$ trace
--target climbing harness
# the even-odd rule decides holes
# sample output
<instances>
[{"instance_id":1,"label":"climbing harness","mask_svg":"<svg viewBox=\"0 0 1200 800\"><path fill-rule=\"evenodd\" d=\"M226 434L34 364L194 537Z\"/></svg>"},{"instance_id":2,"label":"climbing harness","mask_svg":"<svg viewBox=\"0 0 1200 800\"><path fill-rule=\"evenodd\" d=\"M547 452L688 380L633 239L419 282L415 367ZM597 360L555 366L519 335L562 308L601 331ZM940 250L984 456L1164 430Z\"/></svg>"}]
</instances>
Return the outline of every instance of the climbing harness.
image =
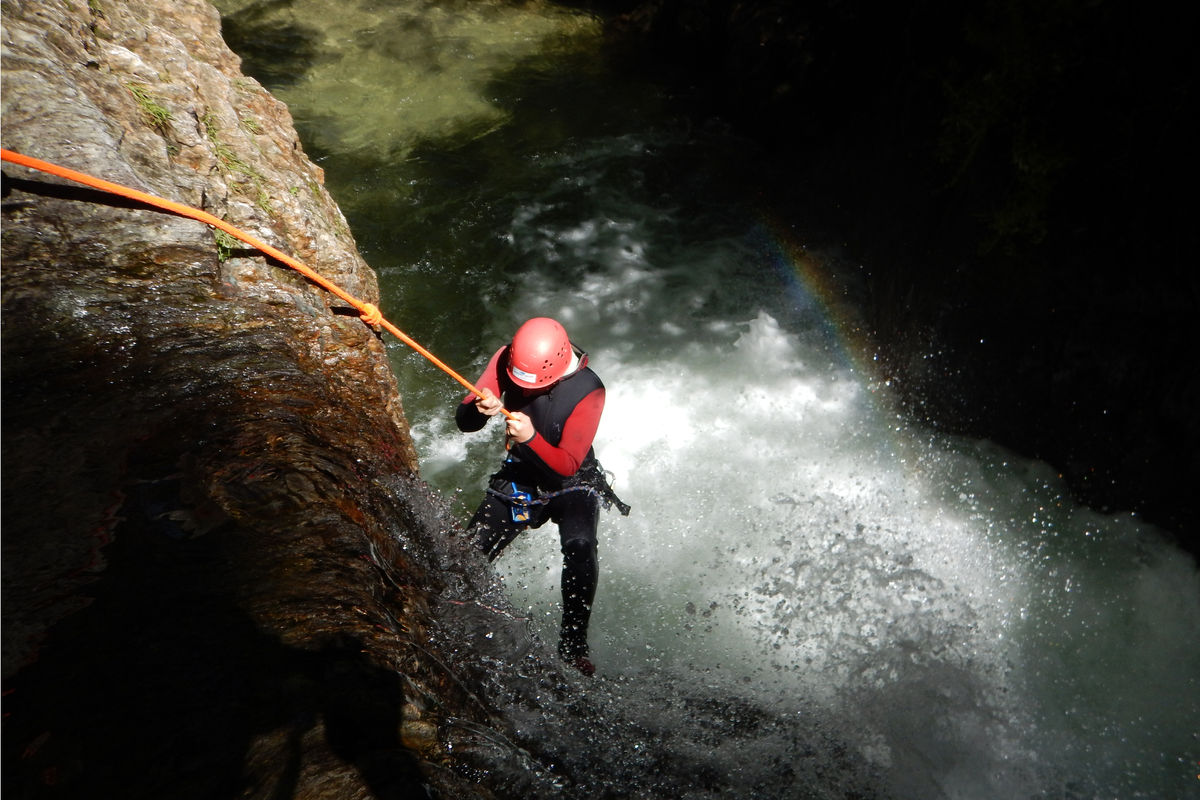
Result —
<instances>
[{"instance_id":1,"label":"climbing harness","mask_svg":"<svg viewBox=\"0 0 1200 800\"><path fill-rule=\"evenodd\" d=\"M480 399L484 397L483 392L386 319L377 306L355 297L294 258L232 225L204 211L45 161L0 148L0 160L6 161L43 172L196 220L223 231L291 268L358 310L363 321L372 327L381 327L409 346ZM501 412L510 419L514 418L512 413L502 407Z\"/></svg>"},{"instance_id":2,"label":"climbing harness","mask_svg":"<svg viewBox=\"0 0 1200 800\"><path fill-rule=\"evenodd\" d=\"M628 516L631 510L630 506L619 499L606 478L601 489L589 484L573 485L560 490L542 493L535 497L526 489L510 482L511 493L504 492L489 486L486 490L487 494L497 497L510 505L513 521L519 523L529 522L532 515L532 507L546 504L553 499L574 492L583 492L596 498L606 510L615 505L623 516Z\"/></svg>"},{"instance_id":3,"label":"climbing harness","mask_svg":"<svg viewBox=\"0 0 1200 800\"><path fill-rule=\"evenodd\" d=\"M532 517L530 507L535 502L532 493L514 483L508 482L512 493L506 494L488 487L486 492L502 498L509 504L512 521L516 523L528 523ZM545 502L538 501L537 505Z\"/></svg>"},{"instance_id":4,"label":"climbing harness","mask_svg":"<svg viewBox=\"0 0 1200 800\"><path fill-rule=\"evenodd\" d=\"M580 485L568 487L561 490L540 494L536 497L512 483L513 493L508 493L489 487L485 490L488 494L503 500L512 507L512 517L514 522L522 523L531 520L531 507L544 505L554 498L574 492L583 492L591 495L602 501L607 509L611 505L598 490L591 486Z\"/></svg>"}]
</instances>

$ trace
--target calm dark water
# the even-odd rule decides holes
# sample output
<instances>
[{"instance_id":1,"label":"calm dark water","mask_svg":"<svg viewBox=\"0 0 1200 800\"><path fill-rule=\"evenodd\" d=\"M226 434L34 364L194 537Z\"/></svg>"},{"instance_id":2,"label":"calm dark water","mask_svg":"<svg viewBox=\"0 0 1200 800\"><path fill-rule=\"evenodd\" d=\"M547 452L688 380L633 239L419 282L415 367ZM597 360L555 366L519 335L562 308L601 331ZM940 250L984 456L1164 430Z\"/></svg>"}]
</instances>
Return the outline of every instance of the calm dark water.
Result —
<instances>
[{"instance_id":1,"label":"calm dark water","mask_svg":"<svg viewBox=\"0 0 1200 800\"><path fill-rule=\"evenodd\" d=\"M368 261L380 273L387 317L471 378L521 319L543 314L561 318L610 388L597 450L635 514L601 522L602 572L592 640L603 680L590 690L597 708L654 708L655 725L682 730L721 720L726 729L709 744L646 740L645 749L595 750L593 762L619 758L630 796L655 796L637 776L657 762L702 759L709 770L758 797L839 796L838 779L813 789L814 775L858 770L883 797L1200 797L1200 581L1194 561L1132 515L1099 513L1073 503L1052 466L1022 459L986 441L948 439L903 423L855 325L850 264L799 245L820 233L747 202L757 181L771 180L752 150L715 124L698 125L670 114L660 90L607 69L595 21L548 5L225 1L226 34L254 73L290 106L308 152L320 163ZM458 386L397 342L390 350L427 478L465 517L501 455L498 431L462 437L450 420ZM537 634L552 640L557 619L557 542L545 531L522 539L496 564L512 600ZM826 751L812 744L816 730L840 743ZM744 723L747 704L771 713Z\"/></svg>"}]
</instances>

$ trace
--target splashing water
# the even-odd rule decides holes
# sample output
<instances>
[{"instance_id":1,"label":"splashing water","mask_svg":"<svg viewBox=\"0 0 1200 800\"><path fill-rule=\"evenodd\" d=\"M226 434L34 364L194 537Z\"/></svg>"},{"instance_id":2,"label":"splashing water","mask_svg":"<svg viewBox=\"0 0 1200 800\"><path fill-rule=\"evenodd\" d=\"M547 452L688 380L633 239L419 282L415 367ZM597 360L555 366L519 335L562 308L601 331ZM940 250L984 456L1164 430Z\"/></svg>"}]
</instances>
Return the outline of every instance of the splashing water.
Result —
<instances>
[{"instance_id":1,"label":"splashing water","mask_svg":"<svg viewBox=\"0 0 1200 800\"><path fill-rule=\"evenodd\" d=\"M734 265L754 256L753 233L664 249L640 221L614 208L565 230L546 225L543 210L520 208L507 235L528 259L546 264L522 299L504 313L510 326L535 313L557 315L588 349L610 392L596 449L635 513L627 519L608 514L601 526L602 581L592 628L595 658L610 675L753 696L768 706L801 710L815 703L889 780L888 789L903 797L999 797L1060 791L1108 791L1145 798L1190 788L1187 762L1195 745L1200 587L1192 561L1132 517L1107 517L1073 505L1054 471L985 442L948 439L910 428L889 408L886 389L848 355L835 325L811 320L825 307L802 287L769 276L733 288L716 313L706 311ZM548 642L557 636L557 536L543 529L520 539L498 563L513 599ZM443 408L417 426L429 479L447 489L481 483L462 460L493 462L498 440L470 453ZM598 265L574 283L563 279L558 260Z\"/></svg>"},{"instance_id":2,"label":"splashing water","mask_svg":"<svg viewBox=\"0 0 1200 800\"><path fill-rule=\"evenodd\" d=\"M908 798L1199 797L1200 579L1194 561L1132 515L1104 515L1074 504L1054 470L986 442L950 438L912 427L896 413L852 320L829 290L844 271L836 258L799 250L786 228L735 202L710 164L735 163L744 146L715 129L688 130L655 111L643 88L554 66L564 36L527 30L585 30L591 23L548 7L442 8L420 27L408 24L421 7L402 3L321 20L320 58L289 78L284 95L310 148L324 158L332 186L368 258L382 275L385 310L400 309L404 328L469 375L529 315L561 319L609 388L596 451L634 513L601 519L601 579L590 639L603 678L585 693L621 692L625 706L653 708L674 726L695 725L676 697L747 698L782 717L816 717L880 777L879 795ZM498 426L468 437L455 431L451 412L460 395L397 345L391 350L426 477L468 515L502 452ZM518 539L496 564L513 603L547 642L557 637L558 539L550 526ZM365 102L329 126L330 107L350 111L340 93L410 71L413 52L428 52L438 81L412 90L414 109L454 88L475 97L454 107L487 122L465 141L436 113L409 116ZM740 750L712 746L709 768L733 776L749 762L802 758L774 726ZM404 28L405 56L382 46L362 56L361 43ZM291 21L318 19L294 3Z\"/></svg>"}]
</instances>

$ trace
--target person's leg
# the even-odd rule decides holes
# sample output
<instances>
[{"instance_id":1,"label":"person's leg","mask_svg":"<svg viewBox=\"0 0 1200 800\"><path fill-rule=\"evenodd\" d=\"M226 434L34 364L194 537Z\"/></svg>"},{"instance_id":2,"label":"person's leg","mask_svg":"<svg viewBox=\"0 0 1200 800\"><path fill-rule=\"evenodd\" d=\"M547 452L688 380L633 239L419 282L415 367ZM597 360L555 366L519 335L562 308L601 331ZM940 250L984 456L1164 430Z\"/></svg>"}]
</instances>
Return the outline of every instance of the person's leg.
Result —
<instances>
[{"instance_id":1,"label":"person's leg","mask_svg":"<svg viewBox=\"0 0 1200 800\"><path fill-rule=\"evenodd\" d=\"M492 561L518 536L526 525L512 522L511 507L501 499L489 494L484 498L468 525L468 531L475 546Z\"/></svg>"},{"instance_id":2,"label":"person's leg","mask_svg":"<svg viewBox=\"0 0 1200 800\"><path fill-rule=\"evenodd\" d=\"M589 493L573 492L555 500L554 517L559 526L563 564L561 582L563 609L560 633L559 652L564 659L574 663L589 656L587 633L598 580L597 545L598 503Z\"/></svg>"}]
</instances>

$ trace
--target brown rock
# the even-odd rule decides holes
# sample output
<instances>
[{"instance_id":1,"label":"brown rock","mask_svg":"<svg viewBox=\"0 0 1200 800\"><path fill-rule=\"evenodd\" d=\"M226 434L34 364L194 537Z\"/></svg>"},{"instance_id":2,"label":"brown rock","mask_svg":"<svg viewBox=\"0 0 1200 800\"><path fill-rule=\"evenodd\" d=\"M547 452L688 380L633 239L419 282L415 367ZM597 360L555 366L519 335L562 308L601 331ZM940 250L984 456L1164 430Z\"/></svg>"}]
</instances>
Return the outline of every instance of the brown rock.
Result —
<instances>
[{"instance_id":1,"label":"brown rock","mask_svg":"<svg viewBox=\"0 0 1200 800\"><path fill-rule=\"evenodd\" d=\"M104 796L393 797L397 786L459 798L483 791L457 777L437 736L439 715L482 719L478 706L437 657L428 611L457 555L441 541L454 525L420 481L401 401L381 340L346 305L275 261L218 238L206 226L6 163L3 208L3 628L5 785L33 797L52 790ZM206 210L300 259L359 298L375 303L378 288L317 168L305 157L286 108L238 70L238 59L223 44L216 10L198 0L3 0L3 147ZM424 709L419 719L405 718L405 707Z\"/></svg>"}]
</instances>

